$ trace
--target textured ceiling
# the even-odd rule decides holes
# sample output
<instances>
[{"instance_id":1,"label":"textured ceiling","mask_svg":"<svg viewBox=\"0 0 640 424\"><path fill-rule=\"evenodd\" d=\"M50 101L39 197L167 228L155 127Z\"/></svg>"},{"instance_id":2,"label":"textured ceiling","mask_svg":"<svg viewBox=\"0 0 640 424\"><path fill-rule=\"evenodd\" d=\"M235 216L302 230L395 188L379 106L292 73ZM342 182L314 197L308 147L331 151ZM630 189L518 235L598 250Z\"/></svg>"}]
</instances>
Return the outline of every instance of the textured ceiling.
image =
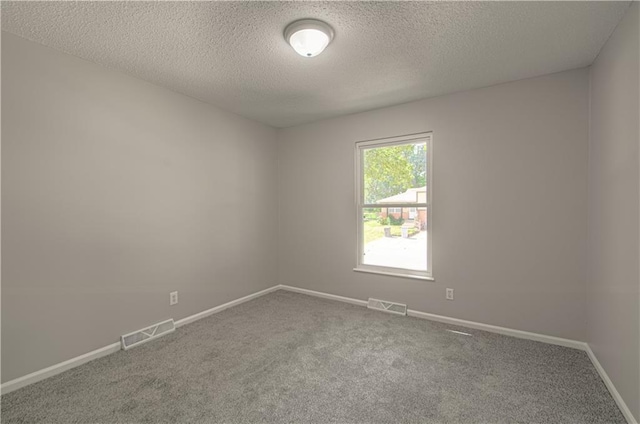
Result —
<instances>
[{"instance_id":1,"label":"textured ceiling","mask_svg":"<svg viewBox=\"0 0 640 424\"><path fill-rule=\"evenodd\" d=\"M127 73L276 127L284 127L433 96L585 66L591 63L629 6L629 2L229 2L56 2L12 2L2 1L2 29L80 57ZM282 38L283 29L290 21L308 17L325 20L335 28L335 39L322 55L310 59L297 55Z\"/></svg>"}]
</instances>

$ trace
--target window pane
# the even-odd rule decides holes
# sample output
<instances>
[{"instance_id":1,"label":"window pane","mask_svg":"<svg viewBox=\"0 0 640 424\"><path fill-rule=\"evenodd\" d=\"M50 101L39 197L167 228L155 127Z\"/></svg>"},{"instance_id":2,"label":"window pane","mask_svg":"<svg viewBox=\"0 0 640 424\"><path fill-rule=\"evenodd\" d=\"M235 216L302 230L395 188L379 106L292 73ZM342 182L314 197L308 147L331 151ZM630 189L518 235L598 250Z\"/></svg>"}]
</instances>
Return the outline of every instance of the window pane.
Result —
<instances>
[{"instance_id":1,"label":"window pane","mask_svg":"<svg viewBox=\"0 0 640 424\"><path fill-rule=\"evenodd\" d=\"M397 268L401 268L419 271L427 271L427 208L423 207L411 208L382 208L363 208L362 233L363 237L362 264ZM416 213L411 213L414 208Z\"/></svg>"},{"instance_id":2,"label":"window pane","mask_svg":"<svg viewBox=\"0 0 640 424\"><path fill-rule=\"evenodd\" d=\"M426 155L426 142L405 144L365 149L363 153L363 161L364 203L368 204L413 203L426 203L426 186L427 182Z\"/></svg>"}]
</instances>

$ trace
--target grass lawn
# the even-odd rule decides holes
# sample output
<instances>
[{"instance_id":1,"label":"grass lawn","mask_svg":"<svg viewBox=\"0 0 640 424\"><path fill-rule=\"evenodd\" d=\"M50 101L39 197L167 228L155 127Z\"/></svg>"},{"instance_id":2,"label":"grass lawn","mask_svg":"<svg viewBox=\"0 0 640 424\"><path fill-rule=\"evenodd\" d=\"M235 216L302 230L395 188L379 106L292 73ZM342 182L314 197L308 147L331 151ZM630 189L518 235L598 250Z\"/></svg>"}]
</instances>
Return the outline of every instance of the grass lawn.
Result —
<instances>
[{"instance_id":1,"label":"grass lawn","mask_svg":"<svg viewBox=\"0 0 640 424\"><path fill-rule=\"evenodd\" d=\"M373 220L364 222L364 243L365 245L370 242L377 239L384 237L384 227L387 227L387 225L382 225L377 222L377 220ZM401 236L401 225L388 225L391 229L391 235L399 237Z\"/></svg>"}]
</instances>

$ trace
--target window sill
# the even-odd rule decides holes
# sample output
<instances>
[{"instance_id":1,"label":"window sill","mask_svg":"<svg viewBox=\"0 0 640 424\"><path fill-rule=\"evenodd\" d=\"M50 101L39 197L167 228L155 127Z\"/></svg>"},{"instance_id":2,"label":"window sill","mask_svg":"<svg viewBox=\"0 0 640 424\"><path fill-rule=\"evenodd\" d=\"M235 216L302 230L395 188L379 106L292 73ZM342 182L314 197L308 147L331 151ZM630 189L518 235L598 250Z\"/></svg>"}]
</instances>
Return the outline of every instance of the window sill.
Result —
<instances>
[{"instance_id":1,"label":"window sill","mask_svg":"<svg viewBox=\"0 0 640 424\"><path fill-rule=\"evenodd\" d=\"M392 272L382 271L365 268L354 268L353 271L358 272L368 273L388 276L404 278L414 279L426 281L435 281L435 278L428 276L420 275L408 274L397 272Z\"/></svg>"}]
</instances>

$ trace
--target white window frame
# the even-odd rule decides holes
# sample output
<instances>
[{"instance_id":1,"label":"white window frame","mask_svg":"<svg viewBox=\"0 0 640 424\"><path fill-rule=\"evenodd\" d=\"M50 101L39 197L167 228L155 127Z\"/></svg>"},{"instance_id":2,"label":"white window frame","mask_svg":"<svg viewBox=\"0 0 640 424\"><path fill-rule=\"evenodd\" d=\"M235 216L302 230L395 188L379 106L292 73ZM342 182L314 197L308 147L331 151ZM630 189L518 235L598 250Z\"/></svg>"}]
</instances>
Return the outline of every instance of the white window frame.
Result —
<instances>
[{"instance_id":1,"label":"white window frame","mask_svg":"<svg viewBox=\"0 0 640 424\"><path fill-rule=\"evenodd\" d=\"M355 196L357 248L357 258L355 271L434 281L432 256L433 248L433 233L432 229L433 215L432 199L433 151L432 132L419 133L380 139L361 141L355 143L355 174L356 184ZM363 217L364 209L369 208L395 208L426 208L427 214L427 271L363 264L364 242L363 228L364 222ZM368 149L413 143L417 144L423 141L426 145L427 156L426 203L398 203L381 205L364 203L364 152Z\"/></svg>"}]
</instances>

